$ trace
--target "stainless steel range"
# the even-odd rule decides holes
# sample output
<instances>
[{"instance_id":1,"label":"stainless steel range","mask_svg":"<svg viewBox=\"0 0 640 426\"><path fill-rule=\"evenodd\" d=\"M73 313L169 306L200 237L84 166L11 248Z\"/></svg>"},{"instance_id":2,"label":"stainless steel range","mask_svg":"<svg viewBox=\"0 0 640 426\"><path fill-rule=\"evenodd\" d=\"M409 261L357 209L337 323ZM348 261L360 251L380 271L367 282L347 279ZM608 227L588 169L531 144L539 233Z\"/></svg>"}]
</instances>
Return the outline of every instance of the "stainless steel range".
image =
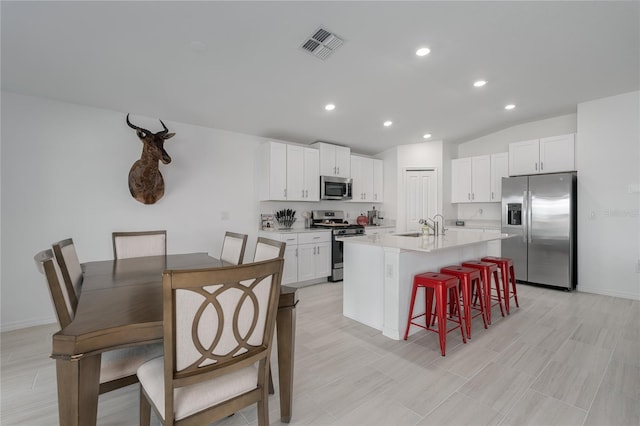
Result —
<instances>
[{"instance_id":1,"label":"stainless steel range","mask_svg":"<svg viewBox=\"0 0 640 426\"><path fill-rule=\"evenodd\" d=\"M355 224L349 224L344 220L345 215L343 211L327 210L313 210L311 228L320 228L331 229L332 233L331 244L332 248L331 252L332 264L332 274L329 278L330 282L342 281L343 277L343 242L335 237L345 238L345 237L365 235L365 231L364 226Z\"/></svg>"}]
</instances>

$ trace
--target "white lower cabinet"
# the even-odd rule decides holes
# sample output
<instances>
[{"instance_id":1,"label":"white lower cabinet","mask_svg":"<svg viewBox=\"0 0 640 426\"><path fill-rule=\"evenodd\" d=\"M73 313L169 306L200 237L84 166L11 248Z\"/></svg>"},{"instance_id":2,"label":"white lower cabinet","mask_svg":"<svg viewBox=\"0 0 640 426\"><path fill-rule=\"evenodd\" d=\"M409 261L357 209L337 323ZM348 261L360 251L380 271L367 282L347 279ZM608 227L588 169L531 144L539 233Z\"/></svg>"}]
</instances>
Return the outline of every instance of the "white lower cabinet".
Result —
<instances>
[{"instance_id":1,"label":"white lower cabinet","mask_svg":"<svg viewBox=\"0 0 640 426\"><path fill-rule=\"evenodd\" d=\"M302 233L298 235L298 281L306 281L331 275L331 236L330 232L315 232L311 233Z\"/></svg>"},{"instance_id":2,"label":"white lower cabinet","mask_svg":"<svg viewBox=\"0 0 640 426\"><path fill-rule=\"evenodd\" d=\"M261 232L260 235L266 238L282 241L286 243L282 282L283 285L293 283L326 278L331 275L331 231L319 231L317 232L288 232L284 233L272 232Z\"/></svg>"}]
</instances>

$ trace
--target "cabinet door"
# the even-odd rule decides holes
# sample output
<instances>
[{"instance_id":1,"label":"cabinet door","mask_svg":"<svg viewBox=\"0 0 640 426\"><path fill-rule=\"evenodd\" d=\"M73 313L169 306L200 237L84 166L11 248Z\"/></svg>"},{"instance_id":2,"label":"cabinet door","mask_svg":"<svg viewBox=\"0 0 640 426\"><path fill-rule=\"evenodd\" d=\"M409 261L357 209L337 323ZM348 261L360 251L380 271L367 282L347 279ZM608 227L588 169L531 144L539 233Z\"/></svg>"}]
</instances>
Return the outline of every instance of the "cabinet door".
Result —
<instances>
[{"instance_id":1,"label":"cabinet door","mask_svg":"<svg viewBox=\"0 0 640 426\"><path fill-rule=\"evenodd\" d=\"M540 162L540 173L549 173L571 171L575 171L575 134L569 134L552 137L541 138L539 142Z\"/></svg>"},{"instance_id":2,"label":"cabinet door","mask_svg":"<svg viewBox=\"0 0 640 426\"><path fill-rule=\"evenodd\" d=\"M373 159L367 158L363 158L361 174L361 178L363 183L362 187L363 191L363 201L368 202L373 202Z\"/></svg>"},{"instance_id":3,"label":"cabinet door","mask_svg":"<svg viewBox=\"0 0 640 426\"><path fill-rule=\"evenodd\" d=\"M351 177L351 172L350 168L351 162L351 157L350 148L346 147L339 146L335 146L335 156L336 176L348 178Z\"/></svg>"},{"instance_id":4,"label":"cabinet door","mask_svg":"<svg viewBox=\"0 0 640 426\"><path fill-rule=\"evenodd\" d=\"M384 202L384 184L383 161L373 159L373 202Z\"/></svg>"},{"instance_id":5,"label":"cabinet door","mask_svg":"<svg viewBox=\"0 0 640 426\"><path fill-rule=\"evenodd\" d=\"M502 177L508 177L508 152L495 154L491 154L491 202L501 202L502 197L501 193L502 183Z\"/></svg>"},{"instance_id":6,"label":"cabinet door","mask_svg":"<svg viewBox=\"0 0 640 426\"><path fill-rule=\"evenodd\" d=\"M324 242L322 243L317 243L316 248L316 253L314 263L314 270L315 268L314 278L318 278L327 277L331 275L331 242Z\"/></svg>"},{"instance_id":7,"label":"cabinet door","mask_svg":"<svg viewBox=\"0 0 640 426\"><path fill-rule=\"evenodd\" d=\"M285 249L284 258L284 262L282 280L282 284L287 284L297 282L298 270L297 245L287 245Z\"/></svg>"},{"instance_id":8,"label":"cabinet door","mask_svg":"<svg viewBox=\"0 0 640 426\"><path fill-rule=\"evenodd\" d=\"M472 157L472 176L471 181L472 189L471 202L491 202L491 168L490 163L491 159L490 155L485 155L483 156L478 156Z\"/></svg>"},{"instance_id":9,"label":"cabinet door","mask_svg":"<svg viewBox=\"0 0 640 426\"><path fill-rule=\"evenodd\" d=\"M351 156L351 166L350 166L352 181L352 202L363 202L364 187L363 176L364 162L365 158L357 156Z\"/></svg>"},{"instance_id":10,"label":"cabinet door","mask_svg":"<svg viewBox=\"0 0 640 426\"><path fill-rule=\"evenodd\" d=\"M319 151L311 148L305 148L304 153L304 181L305 201L319 201L319 188L320 184L319 177Z\"/></svg>"},{"instance_id":11,"label":"cabinet door","mask_svg":"<svg viewBox=\"0 0 640 426\"><path fill-rule=\"evenodd\" d=\"M265 162L264 166L263 183L265 189L262 193L262 200L286 200L286 187L287 183L286 179L287 153L287 149L286 144L270 142L265 145L264 151L265 156L263 160Z\"/></svg>"},{"instance_id":12,"label":"cabinet door","mask_svg":"<svg viewBox=\"0 0 640 426\"><path fill-rule=\"evenodd\" d=\"M287 145L287 165L286 167L287 195L286 199L292 201L297 201L304 200L304 152L305 148L297 145Z\"/></svg>"},{"instance_id":13,"label":"cabinet door","mask_svg":"<svg viewBox=\"0 0 640 426\"><path fill-rule=\"evenodd\" d=\"M320 159L320 175L325 176L336 176L336 171L335 159L336 153L335 146L333 145L322 143L318 143Z\"/></svg>"},{"instance_id":14,"label":"cabinet door","mask_svg":"<svg viewBox=\"0 0 640 426\"><path fill-rule=\"evenodd\" d=\"M534 174L539 173L539 139L531 140L513 143L509 144L509 176Z\"/></svg>"},{"instance_id":15,"label":"cabinet door","mask_svg":"<svg viewBox=\"0 0 640 426\"><path fill-rule=\"evenodd\" d=\"M452 182L452 186L451 203L471 202L471 158L453 159L451 163Z\"/></svg>"},{"instance_id":16,"label":"cabinet door","mask_svg":"<svg viewBox=\"0 0 640 426\"><path fill-rule=\"evenodd\" d=\"M316 244L302 244L298 246L298 281L304 281L312 279L315 277L315 269L316 251L317 249Z\"/></svg>"}]
</instances>

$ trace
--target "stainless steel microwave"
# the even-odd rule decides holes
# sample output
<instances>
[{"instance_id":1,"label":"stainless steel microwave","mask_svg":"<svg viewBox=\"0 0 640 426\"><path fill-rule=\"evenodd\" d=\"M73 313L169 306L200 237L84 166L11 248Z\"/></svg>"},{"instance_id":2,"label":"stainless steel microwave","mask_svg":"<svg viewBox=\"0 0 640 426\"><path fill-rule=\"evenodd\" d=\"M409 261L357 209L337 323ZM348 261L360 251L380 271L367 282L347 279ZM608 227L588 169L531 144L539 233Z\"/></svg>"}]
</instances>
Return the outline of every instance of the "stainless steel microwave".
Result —
<instances>
[{"instance_id":1,"label":"stainless steel microwave","mask_svg":"<svg viewBox=\"0 0 640 426\"><path fill-rule=\"evenodd\" d=\"M352 178L345 178L329 176L320 176L320 198L324 200L352 200Z\"/></svg>"}]
</instances>

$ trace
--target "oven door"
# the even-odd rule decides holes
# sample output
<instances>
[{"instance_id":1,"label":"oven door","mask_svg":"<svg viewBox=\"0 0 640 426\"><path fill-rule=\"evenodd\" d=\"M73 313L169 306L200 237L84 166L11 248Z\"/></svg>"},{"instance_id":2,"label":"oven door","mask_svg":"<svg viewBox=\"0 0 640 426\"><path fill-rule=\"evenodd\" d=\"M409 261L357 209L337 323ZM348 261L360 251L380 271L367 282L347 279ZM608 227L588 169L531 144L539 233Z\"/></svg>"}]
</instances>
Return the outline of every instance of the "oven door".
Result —
<instances>
[{"instance_id":1,"label":"oven door","mask_svg":"<svg viewBox=\"0 0 640 426\"><path fill-rule=\"evenodd\" d=\"M332 246L331 253L332 273L330 277L329 276L329 281L334 282L343 280L343 252L344 246L342 240L336 240L335 235L332 235L332 240L331 244Z\"/></svg>"}]
</instances>

